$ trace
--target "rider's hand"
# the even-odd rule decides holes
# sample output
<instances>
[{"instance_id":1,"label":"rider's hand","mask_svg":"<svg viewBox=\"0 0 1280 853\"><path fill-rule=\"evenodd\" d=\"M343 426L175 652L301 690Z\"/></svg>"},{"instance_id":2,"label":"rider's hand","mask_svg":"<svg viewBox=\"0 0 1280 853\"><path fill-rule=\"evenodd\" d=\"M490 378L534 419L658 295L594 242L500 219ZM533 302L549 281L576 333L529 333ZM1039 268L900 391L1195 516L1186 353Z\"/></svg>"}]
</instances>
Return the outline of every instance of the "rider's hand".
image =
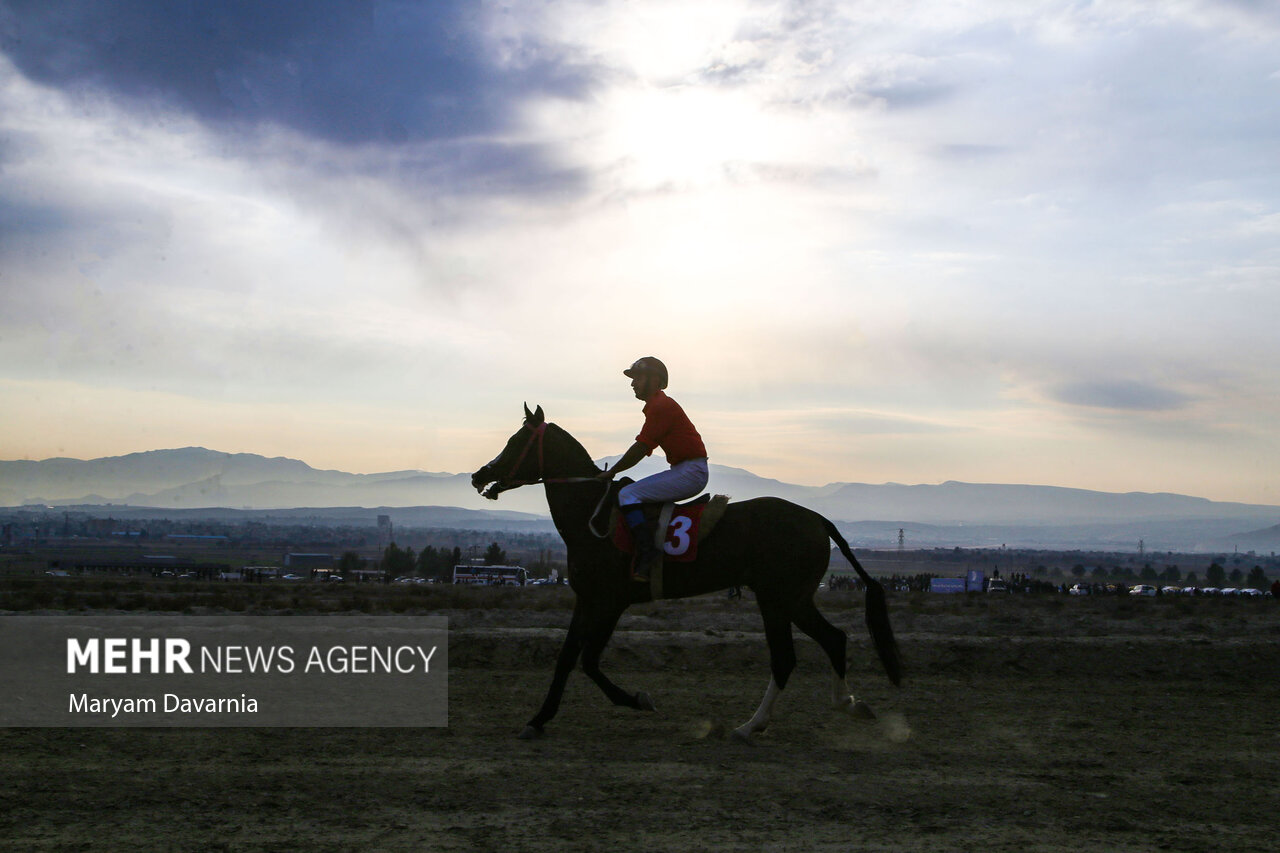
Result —
<instances>
[{"instance_id":1,"label":"rider's hand","mask_svg":"<svg viewBox=\"0 0 1280 853\"><path fill-rule=\"evenodd\" d=\"M607 481L612 480L614 476L614 472L607 468L596 475L596 479Z\"/></svg>"}]
</instances>

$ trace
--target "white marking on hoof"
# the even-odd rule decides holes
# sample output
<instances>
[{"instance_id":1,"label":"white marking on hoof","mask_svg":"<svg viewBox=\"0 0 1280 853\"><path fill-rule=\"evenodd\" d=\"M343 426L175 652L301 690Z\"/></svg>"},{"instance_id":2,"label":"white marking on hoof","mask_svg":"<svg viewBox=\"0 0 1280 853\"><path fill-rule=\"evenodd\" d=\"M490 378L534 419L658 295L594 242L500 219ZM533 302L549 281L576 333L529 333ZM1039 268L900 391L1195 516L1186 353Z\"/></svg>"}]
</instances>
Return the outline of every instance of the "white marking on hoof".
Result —
<instances>
[{"instance_id":1,"label":"white marking on hoof","mask_svg":"<svg viewBox=\"0 0 1280 853\"><path fill-rule=\"evenodd\" d=\"M773 708L781 692L773 678L771 678L768 687L760 705L751 719L733 732L735 738L744 742L753 743L751 739L753 734L764 731L768 726L771 720Z\"/></svg>"},{"instance_id":2,"label":"white marking on hoof","mask_svg":"<svg viewBox=\"0 0 1280 853\"><path fill-rule=\"evenodd\" d=\"M847 706L847 713L855 719L870 721L876 720L877 716L870 706L865 702L861 700L854 700Z\"/></svg>"},{"instance_id":3,"label":"white marking on hoof","mask_svg":"<svg viewBox=\"0 0 1280 853\"><path fill-rule=\"evenodd\" d=\"M869 721L877 718L875 713L867 703L861 700L856 700L851 696L846 696L833 702L833 709L839 712L844 713L855 719Z\"/></svg>"},{"instance_id":4,"label":"white marking on hoof","mask_svg":"<svg viewBox=\"0 0 1280 853\"><path fill-rule=\"evenodd\" d=\"M860 700L856 700L851 693L847 684L847 680L838 676L834 676L832 686L832 707L837 711L845 713L856 719L865 720L873 720L877 717L868 704Z\"/></svg>"}]
</instances>

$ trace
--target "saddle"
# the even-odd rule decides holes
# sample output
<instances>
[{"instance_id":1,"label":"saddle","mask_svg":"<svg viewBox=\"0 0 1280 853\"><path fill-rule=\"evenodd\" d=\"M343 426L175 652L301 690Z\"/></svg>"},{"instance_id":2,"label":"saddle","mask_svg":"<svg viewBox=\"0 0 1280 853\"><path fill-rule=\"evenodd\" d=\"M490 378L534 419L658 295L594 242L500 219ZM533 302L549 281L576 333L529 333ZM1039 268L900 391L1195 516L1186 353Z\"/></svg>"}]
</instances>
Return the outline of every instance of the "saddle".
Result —
<instances>
[{"instance_id":1,"label":"saddle","mask_svg":"<svg viewBox=\"0 0 1280 853\"><path fill-rule=\"evenodd\" d=\"M697 546L709 536L723 516L729 501L728 496L706 494L682 503L642 504L641 509L650 520L655 520L655 546L663 556L662 564L650 572L650 585L652 596L655 600L662 597L662 569L668 563L695 562L697 557ZM634 557L636 548L630 531L615 502L610 515L610 528L615 546Z\"/></svg>"}]
</instances>

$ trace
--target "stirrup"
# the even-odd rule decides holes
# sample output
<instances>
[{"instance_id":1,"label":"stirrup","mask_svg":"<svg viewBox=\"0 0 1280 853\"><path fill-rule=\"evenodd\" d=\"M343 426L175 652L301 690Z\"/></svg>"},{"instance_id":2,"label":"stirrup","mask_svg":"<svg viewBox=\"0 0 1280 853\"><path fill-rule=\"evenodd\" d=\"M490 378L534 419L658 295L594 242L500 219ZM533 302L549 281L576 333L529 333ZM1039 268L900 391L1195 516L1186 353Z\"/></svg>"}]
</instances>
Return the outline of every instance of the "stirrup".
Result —
<instances>
[{"instance_id":1,"label":"stirrup","mask_svg":"<svg viewBox=\"0 0 1280 853\"><path fill-rule=\"evenodd\" d=\"M649 583L654 565L662 559L661 553L656 551L650 551L644 555L637 551L632 567L632 580Z\"/></svg>"}]
</instances>

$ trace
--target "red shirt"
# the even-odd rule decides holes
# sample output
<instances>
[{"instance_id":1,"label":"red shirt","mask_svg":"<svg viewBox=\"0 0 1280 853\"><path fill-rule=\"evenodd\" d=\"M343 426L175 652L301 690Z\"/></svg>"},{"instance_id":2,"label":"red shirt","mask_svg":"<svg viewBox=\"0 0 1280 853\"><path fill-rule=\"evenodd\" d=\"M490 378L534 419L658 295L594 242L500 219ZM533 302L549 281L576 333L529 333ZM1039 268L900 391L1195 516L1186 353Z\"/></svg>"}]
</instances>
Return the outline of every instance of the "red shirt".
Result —
<instances>
[{"instance_id":1,"label":"red shirt","mask_svg":"<svg viewBox=\"0 0 1280 853\"><path fill-rule=\"evenodd\" d=\"M706 458L707 452L700 435L678 403L666 395L662 390L658 390L647 400L643 410L645 422L636 440L648 447L648 455L661 446L670 465L691 459Z\"/></svg>"}]
</instances>

